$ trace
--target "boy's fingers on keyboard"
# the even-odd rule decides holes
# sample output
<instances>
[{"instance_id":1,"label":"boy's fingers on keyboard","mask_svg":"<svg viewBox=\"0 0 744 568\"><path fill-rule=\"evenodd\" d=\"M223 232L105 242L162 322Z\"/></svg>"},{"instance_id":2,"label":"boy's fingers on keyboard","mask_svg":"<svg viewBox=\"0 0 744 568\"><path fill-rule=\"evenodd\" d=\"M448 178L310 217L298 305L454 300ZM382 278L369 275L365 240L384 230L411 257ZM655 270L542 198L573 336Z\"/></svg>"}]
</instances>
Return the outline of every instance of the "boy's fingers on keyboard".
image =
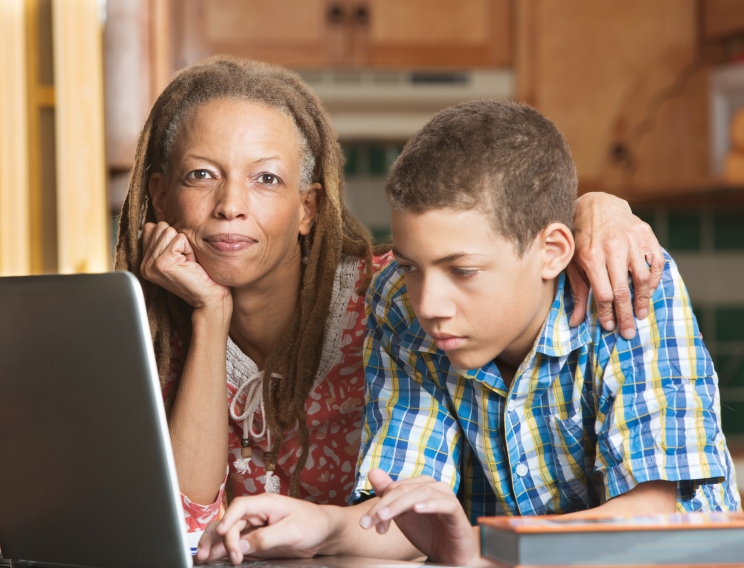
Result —
<instances>
[{"instance_id":1,"label":"boy's fingers on keyboard","mask_svg":"<svg viewBox=\"0 0 744 568\"><path fill-rule=\"evenodd\" d=\"M368 473L368 478L374 490L376 495L381 496L387 488L394 483L388 473L378 468L374 468Z\"/></svg>"},{"instance_id":2,"label":"boy's fingers on keyboard","mask_svg":"<svg viewBox=\"0 0 744 568\"><path fill-rule=\"evenodd\" d=\"M386 489L383 495L378 495L379 499L360 519L360 524L363 528L367 529L377 525L380 522L387 519L385 513L388 509L388 504L399 498L403 495L415 489L419 484L397 482ZM382 510L382 516L379 515Z\"/></svg>"},{"instance_id":3,"label":"boy's fingers on keyboard","mask_svg":"<svg viewBox=\"0 0 744 568\"><path fill-rule=\"evenodd\" d=\"M382 519L378 516L378 512L386 507L386 505L404 494L414 490L418 487L426 485L439 485L439 483L429 476L422 476L404 479L395 482L389 483L382 490L383 484L378 484L379 479L378 476L371 476L370 481L378 499L359 520L360 526L367 529L377 525ZM442 484L450 491L452 491L447 484Z\"/></svg>"},{"instance_id":4,"label":"boy's fingers on keyboard","mask_svg":"<svg viewBox=\"0 0 744 568\"><path fill-rule=\"evenodd\" d=\"M369 479L377 497L382 498L391 491L402 486L410 486L424 484L436 481L429 476L420 476L412 478L406 478L393 482L389 475L381 470L371 470Z\"/></svg>"},{"instance_id":5,"label":"boy's fingers on keyboard","mask_svg":"<svg viewBox=\"0 0 744 568\"><path fill-rule=\"evenodd\" d=\"M429 481L428 483L408 484L402 484L391 491L374 506L367 514L372 522L370 526L383 522L387 522L406 512L413 511L416 504L425 503L432 499L449 499L457 502L456 496L447 483Z\"/></svg>"},{"instance_id":6,"label":"boy's fingers on keyboard","mask_svg":"<svg viewBox=\"0 0 744 568\"><path fill-rule=\"evenodd\" d=\"M380 502L384 500L387 502L391 497L389 496L393 493L407 492L417 486L426 484L437 483L434 479L429 476L421 476L417 477L403 479L383 485L372 481L372 486L377 496L380 500L371 507L370 511L379 509L381 507Z\"/></svg>"},{"instance_id":7,"label":"boy's fingers on keyboard","mask_svg":"<svg viewBox=\"0 0 744 568\"><path fill-rule=\"evenodd\" d=\"M376 531L380 534L384 534L389 530L390 522L392 522L388 520L388 521L379 522L376 526Z\"/></svg>"}]
</instances>

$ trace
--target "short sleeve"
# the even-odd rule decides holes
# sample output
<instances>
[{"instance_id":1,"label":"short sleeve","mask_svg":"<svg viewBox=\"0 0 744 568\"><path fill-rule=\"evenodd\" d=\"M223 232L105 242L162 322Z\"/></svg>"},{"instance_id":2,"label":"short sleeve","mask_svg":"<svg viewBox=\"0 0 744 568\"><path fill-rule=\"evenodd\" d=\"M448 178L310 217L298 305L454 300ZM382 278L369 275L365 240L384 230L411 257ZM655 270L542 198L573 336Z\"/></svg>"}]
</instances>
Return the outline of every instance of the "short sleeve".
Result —
<instances>
[{"instance_id":1,"label":"short sleeve","mask_svg":"<svg viewBox=\"0 0 744 568\"><path fill-rule=\"evenodd\" d=\"M216 500L212 504L206 505L202 505L194 503L188 499L185 495L181 494L182 503L185 519L189 533L194 532L204 531L209 524L218 518L225 493L225 487L227 478L228 470L225 479L220 487Z\"/></svg>"},{"instance_id":2,"label":"short sleeve","mask_svg":"<svg viewBox=\"0 0 744 568\"><path fill-rule=\"evenodd\" d=\"M637 320L637 334L633 340L625 340L616 333L605 333L602 344L606 347L606 363L598 385L597 440L597 469L604 476L606 500L627 492L640 483L655 480L677 481L680 498L692 498L697 485L721 483L727 476L729 458L720 424L720 406L717 377L709 354L703 343L687 292L674 262L668 256L662 279L652 299L650 313L646 320Z\"/></svg>"}]
</instances>

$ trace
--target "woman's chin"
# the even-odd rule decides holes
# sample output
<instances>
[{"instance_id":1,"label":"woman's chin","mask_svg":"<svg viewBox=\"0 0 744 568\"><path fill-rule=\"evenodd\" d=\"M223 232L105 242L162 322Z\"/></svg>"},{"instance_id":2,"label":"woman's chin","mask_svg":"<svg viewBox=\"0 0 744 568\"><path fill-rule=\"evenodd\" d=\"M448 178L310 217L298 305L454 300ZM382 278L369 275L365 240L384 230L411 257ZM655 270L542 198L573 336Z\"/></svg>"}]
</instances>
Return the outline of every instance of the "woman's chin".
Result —
<instances>
[{"instance_id":1,"label":"woman's chin","mask_svg":"<svg viewBox=\"0 0 744 568\"><path fill-rule=\"evenodd\" d=\"M256 281L258 276L252 272L248 273L244 270L229 270L224 266L214 269L205 266L205 269L210 278L216 283L223 286L233 288L237 288L249 286Z\"/></svg>"}]
</instances>

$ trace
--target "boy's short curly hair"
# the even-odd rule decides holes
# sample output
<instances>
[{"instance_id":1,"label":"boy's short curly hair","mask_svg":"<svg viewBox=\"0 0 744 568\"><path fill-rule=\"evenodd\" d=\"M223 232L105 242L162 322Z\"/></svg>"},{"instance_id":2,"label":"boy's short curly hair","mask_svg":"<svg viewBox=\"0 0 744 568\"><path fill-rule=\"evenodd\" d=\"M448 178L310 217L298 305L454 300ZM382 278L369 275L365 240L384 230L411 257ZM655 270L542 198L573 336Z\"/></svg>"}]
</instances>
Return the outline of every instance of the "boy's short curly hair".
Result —
<instances>
[{"instance_id":1,"label":"boy's short curly hair","mask_svg":"<svg viewBox=\"0 0 744 568\"><path fill-rule=\"evenodd\" d=\"M514 242L518 256L522 256L539 232L551 223L558 222L572 228L577 190L577 173L567 142L554 124L532 107L514 102L487 100L479 100L460 104L442 111L410 139L392 168L386 183L387 198L393 207L417 213L439 208L477 209L492 215L495 232Z\"/></svg>"}]
</instances>

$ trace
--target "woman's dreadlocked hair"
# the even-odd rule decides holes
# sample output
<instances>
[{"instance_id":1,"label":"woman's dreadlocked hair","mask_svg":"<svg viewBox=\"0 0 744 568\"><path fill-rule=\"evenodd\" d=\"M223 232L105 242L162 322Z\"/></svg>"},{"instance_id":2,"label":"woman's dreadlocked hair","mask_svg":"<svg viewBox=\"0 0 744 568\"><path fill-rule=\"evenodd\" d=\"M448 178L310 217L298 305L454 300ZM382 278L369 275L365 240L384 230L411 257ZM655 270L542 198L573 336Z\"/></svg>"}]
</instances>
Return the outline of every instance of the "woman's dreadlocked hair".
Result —
<instances>
[{"instance_id":1,"label":"woman's dreadlocked hair","mask_svg":"<svg viewBox=\"0 0 744 568\"><path fill-rule=\"evenodd\" d=\"M290 483L290 495L298 497L299 477L307 459L309 440L305 404L319 368L336 271L343 254L366 259L366 277L360 290L368 285L372 272L372 248L367 231L347 209L343 200L343 158L328 116L322 104L297 74L276 66L221 56L190 67L177 74L154 104L139 138L127 196L121 212L115 258L115 270L129 270L138 277L143 286L161 385L170 371L172 337L177 333L182 341L177 383L165 403L170 411L191 338L191 308L180 298L142 277L139 270L142 259L141 232L144 223L156 221L148 190L150 176L156 171L168 175L173 142L182 124L199 105L218 99L242 99L266 104L291 117L299 131L301 142L314 158L310 183L320 182L324 190L312 236L312 246L304 272L298 305L280 341L266 363L263 393L267 425L274 434L271 452L277 457L283 436L297 421L302 451ZM275 380L272 373L279 373L283 378ZM313 164L303 156L302 164Z\"/></svg>"}]
</instances>

